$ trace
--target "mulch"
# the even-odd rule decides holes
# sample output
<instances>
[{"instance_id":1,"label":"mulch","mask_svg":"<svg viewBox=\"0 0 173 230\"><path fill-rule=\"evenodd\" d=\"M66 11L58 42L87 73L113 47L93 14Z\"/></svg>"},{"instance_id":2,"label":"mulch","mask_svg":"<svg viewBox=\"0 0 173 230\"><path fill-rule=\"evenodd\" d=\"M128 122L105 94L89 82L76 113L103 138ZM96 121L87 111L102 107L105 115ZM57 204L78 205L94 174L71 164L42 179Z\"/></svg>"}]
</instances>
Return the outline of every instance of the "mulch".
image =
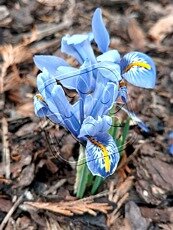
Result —
<instances>
[{"instance_id":1,"label":"mulch","mask_svg":"<svg viewBox=\"0 0 173 230\"><path fill-rule=\"evenodd\" d=\"M147 1L109 0L80 1L70 0L66 1L62 0L32 0L10 1L0 0L0 55L1 77L0 86L1 90L0 107L1 126L0 161L0 229L101 229L139 230L152 229L173 229L173 158L168 153L168 134L173 128L173 68L172 64L173 56L173 5L171 0ZM147 90L128 85L129 101L129 106L150 128L150 132L146 134L132 123L127 141L126 157L116 173L107 179L101 187L96 195L86 193L83 199L76 199L73 193L73 186L75 182L75 163L78 156L79 144L66 130L46 120L41 120L34 115L33 97L37 91L36 84L36 78L38 71L33 62L33 54L53 54L64 58L75 65L75 60L59 52L62 35L87 32L91 30L91 17L96 7L101 7L106 25L111 37L111 49L116 49L122 54L135 50L146 53L154 59L157 67L157 83L155 89ZM95 53L99 51L94 47Z\"/></svg>"}]
</instances>

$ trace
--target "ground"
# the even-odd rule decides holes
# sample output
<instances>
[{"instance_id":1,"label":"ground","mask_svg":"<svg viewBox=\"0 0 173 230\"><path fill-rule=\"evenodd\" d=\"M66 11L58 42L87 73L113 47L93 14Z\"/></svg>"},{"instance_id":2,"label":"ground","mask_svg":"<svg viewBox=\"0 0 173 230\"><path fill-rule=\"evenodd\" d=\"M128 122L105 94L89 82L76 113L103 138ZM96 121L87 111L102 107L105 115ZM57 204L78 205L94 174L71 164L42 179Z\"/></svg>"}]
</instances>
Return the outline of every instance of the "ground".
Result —
<instances>
[{"instance_id":1,"label":"ground","mask_svg":"<svg viewBox=\"0 0 173 230\"><path fill-rule=\"evenodd\" d=\"M1 96L0 101L1 117L0 170L0 229L128 229L144 230L149 229L173 229L173 157L168 154L168 134L173 128L173 66L171 65L173 57L173 4L171 0L148 1L136 0L131 1L125 0L95 0L91 1L59 0L50 1L46 0L25 0L17 1L0 0L0 34ZM117 49L122 55L130 51L136 50L149 54L154 60L157 67L157 83L154 89L148 90L128 85L130 107L151 128L148 134L141 131L137 126L131 125L124 157L116 173L107 179L100 188L97 195L92 196L87 192L84 199L77 200L72 192L75 179L75 166L67 162L77 159L79 144L64 129L53 124L46 120L41 120L34 115L33 97L37 91L36 86L36 78L38 71L33 62L33 54L53 54L64 58L75 65L75 61L60 52L60 43L62 35L87 32L91 30L91 18L94 11L97 7L101 7L106 26L110 33L111 41L110 49ZM68 161L62 160L61 156ZM94 47L96 53L99 51Z\"/></svg>"}]
</instances>

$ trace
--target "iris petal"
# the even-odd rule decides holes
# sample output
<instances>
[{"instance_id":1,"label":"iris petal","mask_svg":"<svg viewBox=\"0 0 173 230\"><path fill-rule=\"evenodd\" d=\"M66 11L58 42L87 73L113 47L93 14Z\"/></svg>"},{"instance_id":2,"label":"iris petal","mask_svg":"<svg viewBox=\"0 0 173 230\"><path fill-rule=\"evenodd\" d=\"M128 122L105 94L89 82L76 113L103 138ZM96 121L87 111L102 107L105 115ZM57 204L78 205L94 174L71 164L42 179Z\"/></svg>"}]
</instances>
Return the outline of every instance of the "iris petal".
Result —
<instances>
[{"instance_id":1,"label":"iris petal","mask_svg":"<svg viewBox=\"0 0 173 230\"><path fill-rule=\"evenodd\" d=\"M112 62L106 61L102 62L100 62L97 64L98 74L100 74L105 78L108 80L118 84L119 81L122 80L120 67L119 65Z\"/></svg>"},{"instance_id":2,"label":"iris petal","mask_svg":"<svg viewBox=\"0 0 173 230\"><path fill-rule=\"evenodd\" d=\"M76 82L78 77L80 73L79 69L73 67L67 66L60 66L59 68L58 66L57 73L59 74L54 77L58 80L59 80L64 87L70 89L76 89Z\"/></svg>"},{"instance_id":3,"label":"iris petal","mask_svg":"<svg viewBox=\"0 0 173 230\"><path fill-rule=\"evenodd\" d=\"M92 20L92 30L94 35L94 39L98 46L98 47L102 53L106 52L108 49L108 45L109 47L110 41L109 34L106 28L102 18L101 9L99 8L97 8L94 13Z\"/></svg>"},{"instance_id":4,"label":"iris petal","mask_svg":"<svg viewBox=\"0 0 173 230\"><path fill-rule=\"evenodd\" d=\"M130 52L123 57L120 64L123 78L129 82L130 83L136 86L146 88L154 88L156 79L156 72L155 65L152 59L147 55L143 53L137 52Z\"/></svg>"},{"instance_id":5,"label":"iris petal","mask_svg":"<svg viewBox=\"0 0 173 230\"><path fill-rule=\"evenodd\" d=\"M96 83L93 73L94 70L92 69L95 68L91 65L91 61L87 60L86 60L80 68L80 74L78 78L77 85L77 90L82 97L82 93L84 97L85 96L90 93L91 93L91 91L95 89L95 83Z\"/></svg>"},{"instance_id":6,"label":"iris petal","mask_svg":"<svg viewBox=\"0 0 173 230\"><path fill-rule=\"evenodd\" d=\"M44 102L40 100L39 100L37 96L35 96L34 99L34 104L35 114L39 117L46 117L47 111L48 111L48 107L45 102Z\"/></svg>"},{"instance_id":7,"label":"iris petal","mask_svg":"<svg viewBox=\"0 0 173 230\"><path fill-rule=\"evenodd\" d=\"M87 141L86 152L86 157L87 165L89 169L93 175L97 175L102 177L105 178L108 176L112 175L115 171L120 158L118 150L116 145L113 139L109 134L105 133L104 134L104 143L100 142L99 139L99 135L97 136L97 140L92 138Z\"/></svg>"},{"instance_id":8,"label":"iris petal","mask_svg":"<svg viewBox=\"0 0 173 230\"><path fill-rule=\"evenodd\" d=\"M48 55L35 55L33 59L34 61L34 62L39 69L43 71L43 68L46 68L48 72L52 75L55 75L58 67L61 66L68 66L68 63L61 58L59 57Z\"/></svg>"},{"instance_id":9,"label":"iris petal","mask_svg":"<svg viewBox=\"0 0 173 230\"><path fill-rule=\"evenodd\" d=\"M97 57L97 61L100 62L106 62L104 61L108 62L107 61L109 62L120 63L120 59L121 60L119 52L116 50L110 50Z\"/></svg>"},{"instance_id":10,"label":"iris petal","mask_svg":"<svg viewBox=\"0 0 173 230\"><path fill-rule=\"evenodd\" d=\"M64 123L62 118L57 110L57 108L51 107L52 108L52 112L49 108L45 102L40 100L37 96L37 94L34 98L34 104L35 114L39 117L44 118L42 117L46 118L46 117L54 123L57 124L64 126L65 129L66 127Z\"/></svg>"},{"instance_id":11,"label":"iris petal","mask_svg":"<svg viewBox=\"0 0 173 230\"><path fill-rule=\"evenodd\" d=\"M99 133L103 133L107 132L110 128L112 123L112 118L106 115L101 118L102 117L98 117L97 121L96 119L95 119L91 116L89 116L84 120L80 130L79 139L80 137L91 136L95 136Z\"/></svg>"},{"instance_id":12,"label":"iris petal","mask_svg":"<svg viewBox=\"0 0 173 230\"><path fill-rule=\"evenodd\" d=\"M39 74L38 73L37 80L37 86L39 91L42 96L43 96L43 97L45 101L48 96L48 98L51 97L51 92L54 86L55 83L56 85L56 81L45 68L43 68L43 72Z\"/></svg>"},{"instance_id":13,"label":"iris petal","mask_svg":"<svg viewBox=\"0 0 173 230\"><path fill-rule=\"evenodd\" d=\"M72 56L78 60L81 64L86 60L88 59L93 63L97 62L96 61L95 56L93 50L91 46L91 34L85 34L81 35L77 34L75 35L69 36L71 35L67 35L62 38L61 45L61 51L67 54Z\"/></svg>"},{"instance_id":14,"label":"iris petal","mask_svg":"<svg viewBox=\"0 0 173 230\"><path fill-rule=\"evenodd\" d=\"M63 119L64 122L68 128L70 132L76 136L79 134L80 125L78 120L73 112L73 108L71 104L69 103L61 86L57 85L55 85L52 91L52 100L49 100L48 103L52 102L56 107L58 110L60 114ZM51 109L51 104L49 106Z\"/></svg>"},{"instance_id":15,"label":"iris petal","mask_svg":"<svg viewBox=\"0 0 173 230\"><path fill-rule=\"evenodd\" d=\"M91 107L90 115L94 117L95 117L107 114L112 107L115 102L116 99L118 95L118 89L117 85L112 82L108 82L106 85L106 86L102 84L96 84L96 89L93 95L93 99L95 102L95 103L93 102L93 107ZM98 94L97 92L98 90Z\"/></svg>"}]
</instances>

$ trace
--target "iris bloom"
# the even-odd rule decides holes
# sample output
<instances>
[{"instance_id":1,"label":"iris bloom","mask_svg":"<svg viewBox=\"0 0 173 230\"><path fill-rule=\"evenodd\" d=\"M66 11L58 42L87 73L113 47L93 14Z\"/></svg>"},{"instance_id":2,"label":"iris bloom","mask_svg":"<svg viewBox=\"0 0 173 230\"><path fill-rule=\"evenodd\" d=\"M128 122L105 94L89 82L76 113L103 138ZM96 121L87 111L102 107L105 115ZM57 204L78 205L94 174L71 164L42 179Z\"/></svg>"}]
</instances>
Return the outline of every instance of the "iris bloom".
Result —
<instances>
[{"instance_id":1,"label":"iris bloom","mask_svg":"<svg viewBox=\"0 0 173 230\"><path fill-rule=\"evenodd\" d=\"M106 177L112 174L116 169L119 159L119 153L116 145L111 135L107 134L110 128L112 123L111 117L107 116L116 99L118 93L118 89L116 84L112 82L107 82L105 86L101 80L101 78L96 82L96 86L94 92L88 94L88 88L91 84L84 80L88 78L82 76L78 77L77 88L79 99L75 104L70 104L61 86L57 84L53 76L44 68L37 78L37 84L40 94L36 95L34 100L35 108L35 113L40 117L48 117L53 122L61 125L71 132L86 148L86 161L89 169L93 175L98 175L102 177Z\"/></svg>"},{"instance_id":2,"label":"iris bloom","mask_svg":"<svg viewBox=\"0 0 173 230\"><path fill-rule=\"evenodd\" d=\"M61 51L74 57L81 65L79 68L72 67L65 61L61 58L55 56L43 55L38 55L34 57L35 63L42 72L38 77L37 81L38 89L41 95L35 96L35 112L40 117L46 116L52 121L63 126L67 129L86 146L86 155L88 167L93 174L105 177L112 174L116 169L119 158L119 154L115 143L112 138L108 133L111 123L111 118L107 116L111 108L119 96L124 102L127 103L127 92L126 81L136 86L147 88L153 88L155 84L156 76L155 66L151 58L145 54L138 52L131 52L121 57L117 50L109 50L110 39L109 34L104 24L100 9L95 10L92 20L92 32L85 34L67 35L62 38L61 47ZM77 91L79 97L77 102L73 105L69 103L61 86L57 85L56 81L60 82L63 86L69 89L73 89ZM96 57L91 45L91 41L95 41L99 50L102 54Z\"/></svg>"},{"instance_id":3,"label":"iris bloom","mask_svg":"<svg viewBox=\"0 0 173 230\"><path fill-rule=\"evenodd\" d=\"M156 79L156 72L155 65L152 59L147 55L143 53L139 52L131 52L121 57L117 50L108 50L110 42L109 34L104 24L101 13L101 9L97 8L94 13L92 20L92 32L85 34L76 34L71 36L67 35L62 38L61 47L61 51L67 54L72 56L82 65L81 68L87 72L89 68L96 69L98 70L93 73L95 81L98 75L104 75L105 81L119 82L119 96L122 98L123 102L127 102L127 92L126 81L136 86L144 88L154 88ZM35 63L42 68L45 67L50 73L54 72L54 76L59 80L63 80L59 78L61 72L61 77L69 71L72 80L65 81L64 79L63 85L68 88L76 88L76 80L78 73L78 69L72 67L67 64L64 60L54 56L48 56L35 56ZM94 40L102 54L97 57L94 54L91 43ZM72 77L72 71L76 77Z\"/></svg>"}]
</instances>

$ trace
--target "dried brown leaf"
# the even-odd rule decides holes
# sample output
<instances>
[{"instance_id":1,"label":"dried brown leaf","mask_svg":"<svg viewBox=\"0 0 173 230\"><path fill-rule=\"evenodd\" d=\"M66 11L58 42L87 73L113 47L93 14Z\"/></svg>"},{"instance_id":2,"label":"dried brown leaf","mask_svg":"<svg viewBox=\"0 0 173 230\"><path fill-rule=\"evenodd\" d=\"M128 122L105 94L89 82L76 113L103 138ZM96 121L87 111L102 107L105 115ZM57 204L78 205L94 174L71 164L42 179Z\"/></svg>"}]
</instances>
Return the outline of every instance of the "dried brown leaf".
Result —
<instances>
[{"instance_id":1,"label":"dried brown leaf","mask_svg":"<svg viewBox=\"0 0 173 230\"><path fill-rule=\"evenodd\" d=\"M12 89L18 89L20 84L22 83L22 79L20 78L19 71L15 65L13 65L12 70L5 78L4 81L3 92L8 91Z\"/></svg>"},{"instance_id":2,"label":"dried brown leaf","mask_svg":"<svg viewBox=\"0 0 173 230\"><path fill-rule=\"evenodd\" d=\"M31 58L32 56L32 54L30 50L25 45L21 44L15 45L17 46L11 46L13 45L9 44L0 47L0 54L1 54L4 61L4 64L6 68L7 68L12 65L20 63L22 63L27 60Z\"/></svg>"},{"instance_id":3,"label":"dried brown leaf","mask_svg":"<svg viewBox=\"0 0 173 230\"><path fill-rule=\"evenodd\" d=\"M46 5L50 7L57 7L57 6L62 4L64 1L65 0L37 0L37 2L42 3L40 4Z\"/></svg>"},{"instance_id":4,"label":"dried brown leaf","mask_svg":"<svg viewBox=\"0 0 173 230\"><path fill-rule=\"evenodd\" d=\"M33 101L29 102L28 102L22 105L17 107L16 112L20 115L25 117L28 116L33 116L34 114L34 108Z\"/></svg>"},{"instance_id":5,"label":"dried brown leaf","mask_svg":"<svg viewBox=\"0 0 173 230\"><path fill-rule=\"evenodd\" d=\"M117 201L121 199L124 194L126 194L131 188L133 184L133 181L134 177L130 176L132 177L129 177L122 183L120 185L117 189L117 190L111 201L115 202L116 204L117 202Z\"/></svg>"},{"instance_id":6,"label":"dried brown leaf","mask_svg":"<svg viewBox=\"0 0 173 230\"><path fill-rule=\"evenodd\" d=\"M11 201L6 199L0 198L0 211L4 212L8 212L11 208L12 206L12 202Z\"/></svg>"},{"instance_id":7,"label":"dried brown leaf","mask_svg":"<svg viewBox=\"0 0 173 230\"><path fill-rule=\"evenodd\" d=\"M143 30L142 29L142 28L138 23L135 18L133 18L129 20L128 28L128 32L129 36L133 43L135 47L136 48L142 50L145 48L146 42L146 38Z\"/></svg>"},{"instance_id":8,"label":"dried brown leaf","mask_svg":"<svg viewBox=\"0 0 173 230\"><path fill-rule=\"evenodd\" d=\"M14 188L20 187L24 187L30 185L34 178L34 175L35 165L33 164L26 166L22 171L19 178L18 177L19 182L18 183L14 185Z\"/></svg>"},{"instance_id":9,"label":"dried brown leaf","mask_svg":"<svg viewBox=\"0 0 173 230\"><path fill-rule=\"evenodd\" d=\"M163 17L156 22L150 29L148 33L149 36L154 40L159 43L162 42L163 39L169 34L173 32L173 15L171 14L169 15L168 15L164 17Z\"/></svg>"}]
</instances>

